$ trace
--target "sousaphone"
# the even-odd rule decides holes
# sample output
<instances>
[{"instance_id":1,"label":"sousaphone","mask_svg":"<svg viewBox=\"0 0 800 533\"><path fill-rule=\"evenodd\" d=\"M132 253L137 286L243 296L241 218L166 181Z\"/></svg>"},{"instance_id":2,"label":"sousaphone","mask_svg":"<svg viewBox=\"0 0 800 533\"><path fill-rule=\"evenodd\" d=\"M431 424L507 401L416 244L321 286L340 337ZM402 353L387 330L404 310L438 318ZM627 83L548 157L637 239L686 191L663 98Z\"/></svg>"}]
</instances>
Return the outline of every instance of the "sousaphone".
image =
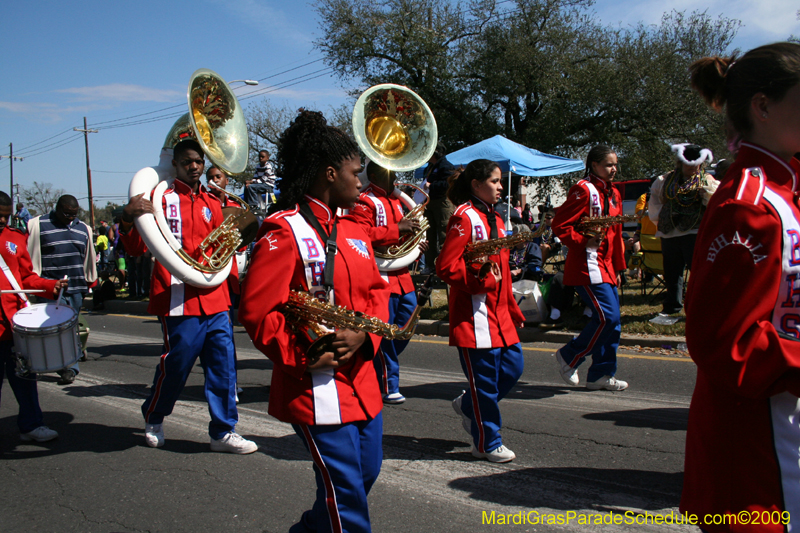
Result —
<instances>
[{"instance_id":1,"label":"sousaphone","mask_svg":"<svg viewBox=\"0 0 800 533\"><path fill-rule=\"evenodd\" d=\"M424 100L411 90L403 86L392 84L382 84L371 87L361 94L355 105L352 122L354 134L359 147L369 160L391 171L413 171L428 162L436 149L438 134L435 118ZM426 196L424 202L418 205L406 194L396 187L391 194L400 199L409 212L403 218L420 220L420 230L404 238L399 245L374 253L380 271L392 271L406 267L418 258L420 253L419 244L425 237L425 233L429 225L422 213L428 201L427 195L417 187L411 185Z\"/></svg>"},{"instance_id":2,"label":"sousaphone","mask_svg":"<svg viewBox=\"0 0 800 533\"><path fill-rule=\"evenodd\" d=\"M232 265L231 258L242 242L237 216L228 216L223 223L208 235L193 254L185 251L170 230L161 207L164 193L171 185L177 175L172 165L173 149L178 142L190 138L196 139L211 162L227 174L239 174L246 169L249 147L246 123L241 106L227 83L216 73L208 69L199 69L192 75L187 92L189 112L178 119L166 137L157 166L142 169L133 177L129 189L129 199L142 193L154 203L155 215L145 214L135 219L135 224L146 245L166 269L178 280L194 286L204 288L217 286L227 279Z\"/></svg>"}]
</instances>

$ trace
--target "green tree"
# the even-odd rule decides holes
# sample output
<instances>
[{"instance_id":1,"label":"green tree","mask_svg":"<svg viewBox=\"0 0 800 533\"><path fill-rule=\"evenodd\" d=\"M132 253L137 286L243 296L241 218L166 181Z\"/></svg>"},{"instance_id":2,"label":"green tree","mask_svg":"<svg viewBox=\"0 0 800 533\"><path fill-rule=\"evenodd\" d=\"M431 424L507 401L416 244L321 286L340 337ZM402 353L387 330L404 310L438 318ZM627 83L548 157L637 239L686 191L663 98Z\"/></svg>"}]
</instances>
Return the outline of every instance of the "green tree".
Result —
<instances>
[{"instance_id":1,"label":"green tree","mask_svg":"<svg viewBox=\"0 0 800 533\"><path fill-rule=\"evenodd\" d=\"M409 86L424 98L436 116L441 139L453 150L497 134L543 151L571 157L583 157L591 145L601 142L612 144L620 155L624 177L639 178L653 176L672 164L667 147L673 142L698 141L724 155L721 117L709 110L689 88L687 68L696 58L727 52L740 22L722 17L713 20L705 13L666 12L659 25L624 28L600 25L591 12L592 0L535 0L452 2L445 0L401 0L376 4L367 0L318 0L316 8L320 15L323 37L315 43L342 80L360 79L365 86L388 82Z\"/></svg>"}]
</instances>

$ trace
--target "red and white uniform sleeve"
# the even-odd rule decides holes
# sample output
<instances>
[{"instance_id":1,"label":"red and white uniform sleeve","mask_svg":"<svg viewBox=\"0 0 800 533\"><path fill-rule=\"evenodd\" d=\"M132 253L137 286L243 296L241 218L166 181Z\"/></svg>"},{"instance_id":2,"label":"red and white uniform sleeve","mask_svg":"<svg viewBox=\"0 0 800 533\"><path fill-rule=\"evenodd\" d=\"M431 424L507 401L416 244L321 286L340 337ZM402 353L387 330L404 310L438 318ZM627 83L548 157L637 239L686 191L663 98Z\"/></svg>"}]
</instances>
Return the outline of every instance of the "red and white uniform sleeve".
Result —
<instances>
[{"instance_id":1,"label":"red and white uniform sleeve","mask_svg":"<svg viewBox=\"0 0 800 533\"><path fill-rule=\"evenodd\" d=\"M402 202L379 187L370 183L360 197L350 214L364 228L370 237L373 246L389 246L399 244L400 240L399 228L398 224L404 216ZM389 285L392 294L406 294L416 290L407 266L393 271L382 272L382 277Z\"/></svg>"},{"instance_id":2,"label":"red and white uniform sleeve","mask_svg":"<svg viewBox=\"0 0 800 533\"><path fill-rule=\"evenodd\" d=\"M569 249L565 265L564 284L572 286L577 286L604 283L616 284L616 274L626 268L624 257L624 244L622 238L621 224L609 227L598 249L587 248L588 238L576 230L576 226L583 217L617 216L622 214L621 198L616 188L593 176L581 180L570 189L566 201L557 210L552 223L553 231ZM605 196L608 196L608 213L603 214Z\"/></svg>"},{"instance_id":3,"label":"red and white uniform sleeve","mask_svg":"<svg viewBox=\"0 0 800 533\"><path fill-rule=\"evenodd\" d=\"M370 333L351 364L342 368L308 372L307 345L296 335L280 310L288 300L289 290L312 291L321 286L325 257L322 242L295 209L273 214L264 221L242 289L239 317L257 348L274 362L269 412L278 419L292 423L323 424L340 424L372 418L381 410L382 400L372 361L382 338ZM388 288L378 272L368 237L361 226L350 217L339 217L337 229L338 249L334 271L334 300L337 305L376 317L386 322L388 318ZM326 232L331 230L333 217L326 207L310 202Z\"/></svg>"},{"instance_id":4,"label":"red and white uniform sleeve","mask_svg":"<svg viewBox=\"0 0 800 533\"><path fill-rule=\"evenodd\" d=\"M744 143L739 155L710 202L698 233L686 301L686 337L690 353L699 368L690 410L681 512L694 514L754 512L790 512L793 529L800 526L800 463L796 460L800 439L797 417L800 410L800 227L797 170L761 148ZM785 532L784 524L764 522L727 526L701 525L706 531L763 532Z\"/></svg>"},{"instance_id":5,"label":"red and white uniform sleeve","mask_svg":"<svg viewBox=\"0 0 800 533\"><path fill-rule=\"evenodd\" d=\"M168 226L185 251L196 260L201 258L199 246L212 230L223 222L220 202L202 186L196 195L189 186L176 179L171 187L165 191L162 202L162 206ZM227 282L214 287L200 288L182 282L176 278L156 259L151 280L150 303L148 307L148 313L158 316L192 316L209 315L229 311L230 301ZM141 255L146 251L146 247L135 226L126 234L121 236L126 252L133 256Z\"/></svg>"},{"instance_id":6,"label":"red and white uniform sleeve","mask_svg":"<svg viewBox=\"0 0 800 533\"><path fill-rule=\"evenodd\" d=\"M491 273L481 281L469 270L463 256L466 245L474 240L486 240L489 235L487 218L468 202L458 207L449 221L445 241L436 263L437 275L451 287L449 304L450 318L450 345L478 349L508 346L520 342L515 326L525 320L513 296L509 263L509 251L504 249L497 255L489 257L501 267L502 280L498 284ZM500 217L492 213L496 217L498 234L503 235L505 228Z\"/></svg>"},{"instance_id":7,"label":"red and white uniform sleeve","mask_svg":"<svg viewBox=\"0 0 800 533\"><path fill-rule=\"evenodd\" d=\"M49 299L54 299L54 287L58 281L43 279L33 272L31 261L27 246L27 235L17 230L12 229L7 226L0 230L0 254L8 267L12 275L23 289L44 290L40 295ZM12 339L11 324L11 319L16 312L26 305L19 294L1 294L0 299L0 305L3 317L0 323L0 340L8 340ZM4 274L0 271L0 290L12 290L13 286Z\"/></svg>"}]
</instances>

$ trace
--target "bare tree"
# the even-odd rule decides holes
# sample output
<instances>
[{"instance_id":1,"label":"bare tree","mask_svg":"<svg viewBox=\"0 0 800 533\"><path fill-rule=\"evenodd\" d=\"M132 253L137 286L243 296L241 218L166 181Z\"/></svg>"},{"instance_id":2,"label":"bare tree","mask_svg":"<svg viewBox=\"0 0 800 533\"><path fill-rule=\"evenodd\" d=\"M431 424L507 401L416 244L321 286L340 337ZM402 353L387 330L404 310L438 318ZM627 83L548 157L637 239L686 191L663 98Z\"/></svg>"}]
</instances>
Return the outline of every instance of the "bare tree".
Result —
<instances>
[{"instance_id":1,"label":"bare tree","mask_svg":"<svg viewBox=\"0 0 800 533\"><path fill-rule=\"evenodd\" d=\"M47 214L54 208L58 198L65 194L64 189L52 189L53 185L49 183L39 183L34 181L32 187L21 189L21 196L31 212L33 216Z\"/></svg>"}]
</instances>

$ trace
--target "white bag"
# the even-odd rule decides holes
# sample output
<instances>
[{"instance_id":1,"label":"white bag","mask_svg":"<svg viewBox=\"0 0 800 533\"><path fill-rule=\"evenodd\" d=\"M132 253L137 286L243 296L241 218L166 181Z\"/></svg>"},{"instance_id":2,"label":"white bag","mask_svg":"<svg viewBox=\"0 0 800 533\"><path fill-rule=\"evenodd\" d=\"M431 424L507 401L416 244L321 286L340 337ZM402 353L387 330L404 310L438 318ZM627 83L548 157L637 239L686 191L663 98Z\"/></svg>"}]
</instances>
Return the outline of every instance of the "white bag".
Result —
<instances>
[{"instance_id":1,"label":"white bag","mask_svg":"<svg viewBox=\"0 0 800 533\"><path fill-rule=\"evenodd\" d=\"M547 314L547 307L537 282L530 280L520 280L512 284L512 288L514 296L527 322L541 322Z\"/></svg>"}]
</instances>

